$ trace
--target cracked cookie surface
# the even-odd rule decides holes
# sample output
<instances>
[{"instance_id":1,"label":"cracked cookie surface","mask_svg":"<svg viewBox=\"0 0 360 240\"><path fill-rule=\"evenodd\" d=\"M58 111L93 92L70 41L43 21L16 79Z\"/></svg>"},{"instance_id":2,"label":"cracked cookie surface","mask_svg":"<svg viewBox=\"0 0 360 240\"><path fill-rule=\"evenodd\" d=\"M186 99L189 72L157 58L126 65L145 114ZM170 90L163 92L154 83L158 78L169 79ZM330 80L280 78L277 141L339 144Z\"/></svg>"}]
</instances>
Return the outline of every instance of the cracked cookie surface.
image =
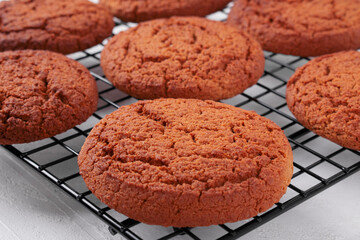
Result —
<instances>
[{"instance_id":1,"label":"cracked cookie surface","mask_svg":"<svg viewBox=\"0 0 360 240\"><path fill-rule=\"evenodd\" d=\"M360 151L360 53L355 51L347 51L326 55L316 58L297 70L288 82L286 96L288 107L301 124L317 134L345 147Z\"/></svg>"},{"instance_id":2,"label":"cracked cookie surface","mask_svg":"<svg viewBox=\"0 0 360 240\"><path fill-rule=\"evenodd\" d=\"M180 98L190 98L218 100L232 97L240 93L257 82L264 70L264 56L259 44L246 34L221 22L217 22L195 17L174 17L169 19L154 20L142 23L136 27L120 33L111 39L104 49L101 56L101 65L107 78L119 89L139 99L151 99L163 97Z\"/></svg>"},{"instance_id":3,"label":"cracked cookie surface","mask_svg":"<svg viewBox=\"0 0 360 240\"><path fill-rule=\"evenodd\" d=\"M204 16L219 10L223 9L231 0L179 0L175 1L171 0L100 0L99 4L105 7L115 16L119 18L124 21L137 22L149 20L157 18L167 18L173 16Z\"/></svg>"},{"instance_id":4,"label":"cracked cookie surface","mask_svg":"<svg viewBox=\"0 0 360 240\"><path fill-rule=\"evenodd\" d=\"M264 49L272 52L302 56L317 56L338 51L354 49L360 48L360 0L352 0L256 0L252 1L244 0L236 0L229 16L227 22L238 27L254 36L261 44Z\"/></svg>"},{"instance_id":5,"label":"cracked cookie surface","mask_svg":"<svg viewBox=\"0 0 360 240\"><path fill-rule=\"evenodd\" d=\"M114 25L111 14L104 8L85 0L14 0L12 1L4 1L0 2L0 51L26 49L38 49L49 50L66 54L86 49L99 43L111 34Z\"/></svg>"},{"instance_id":6,"label":"cracked cookie surface","mask_svg":"<svg viewBox=\"0 0 360 240\"><path fill-rule=\"evenodd\" d=\"M53 136L67 130L84 121L96 110L97 104L97 89L95 81L86 68L79 63L60 54L41 50L21 50L19 51L8 51L0 53L0 144L6 144L25 143Z\"/></svg>"},{"instance_id":7,"label":"cracked cookie surface","mask_svg":"<svg viewBox=\"0 0 360 240\"><path fill-rule=\"evenodd\" d=\"M136 220L151 224L180 227L202 226L232 222L251 217L269 208L280 199L285 192L292 175L292 151L283 131L271 121L255 113L217 102L192 99L158 99L138 102L121 108L108 115L93 128L81 150L78 160L81 175L90 190L102 201L112 208Z\"/></svg>"}]
</instances>

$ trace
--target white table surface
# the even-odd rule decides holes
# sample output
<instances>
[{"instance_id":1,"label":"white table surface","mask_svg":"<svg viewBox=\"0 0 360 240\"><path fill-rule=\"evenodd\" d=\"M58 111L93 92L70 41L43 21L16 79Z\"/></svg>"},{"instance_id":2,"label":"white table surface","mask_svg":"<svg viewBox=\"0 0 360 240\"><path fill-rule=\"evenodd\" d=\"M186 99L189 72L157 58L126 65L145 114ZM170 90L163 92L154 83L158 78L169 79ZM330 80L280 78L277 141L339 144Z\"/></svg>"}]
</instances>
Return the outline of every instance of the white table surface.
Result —
<instances>
[{"instance_id":1,"label":"white table surface","mask_svg":"<svg viewBox=\"0 0 360 240\"><path fill-rule=\"evenodd\" d=\"M20 239L53 240L67 239L71 240L94 239L122 239L119 235L114 236L110 235L105 224L76 201L64 193L53 184L5 150L1 147L0 152L0 240ZM314 197L246 235L242 239L252 240L273 239L316 239L338 240L343 239L355 240L360 239L360 173L356 173L345 180L335 185Z\"/></svg>"}]
</instances>

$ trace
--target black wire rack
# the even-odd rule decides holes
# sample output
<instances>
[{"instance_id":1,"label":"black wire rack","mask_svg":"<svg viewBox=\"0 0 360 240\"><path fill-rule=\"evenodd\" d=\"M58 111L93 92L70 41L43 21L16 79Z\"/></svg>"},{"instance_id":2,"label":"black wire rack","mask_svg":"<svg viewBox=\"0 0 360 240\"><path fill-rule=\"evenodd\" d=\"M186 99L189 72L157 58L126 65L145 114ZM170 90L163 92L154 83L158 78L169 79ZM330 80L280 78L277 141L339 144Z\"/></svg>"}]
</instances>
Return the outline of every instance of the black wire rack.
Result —
<instances>
[{"instance_id":1,"label":"black wire rack","mask_svg":"<svg viewBox=\"0 0 360 240\"><path fill-rule=\"evenodd\" d=\"M221 239L236 239L285 212L347 177L360 169L360 152L344 148L321 137L311 132L298 123L288 109L285 100L285 91L287 81L296 68L305 63L310 59L265 52L266 61L264 74L257 84L248 89L244 93L222 102L246 109L253 110L277 123L284 131L292 147L294 155L294 172L292 180L287 192L280 201L267 211L253 218L238 222L207 227L187 228L167 228L159 226L152 226L137 222L111 209L99 201L86 187L78 171L77 156L84 141L94 125L107 114L112 112L121 106L131 104L137 100L115 89L104 76L99 64L101 51L107 39L103 43L85 51L76 53L68 56L85 65L96 79L99 91L99 103L97 111L84 123L60 135L32 143L2 146L18 157L22 161L29 165L71 196L96 215L109 226L110 233L114 235L120 234L127 239ZM127 23L115 19L116 25L113 31L114 35L137 24ZM221 21L225 20L230 9L231 3L227 8L209 16L209 18Z\"/></svg>"}]
</instances>

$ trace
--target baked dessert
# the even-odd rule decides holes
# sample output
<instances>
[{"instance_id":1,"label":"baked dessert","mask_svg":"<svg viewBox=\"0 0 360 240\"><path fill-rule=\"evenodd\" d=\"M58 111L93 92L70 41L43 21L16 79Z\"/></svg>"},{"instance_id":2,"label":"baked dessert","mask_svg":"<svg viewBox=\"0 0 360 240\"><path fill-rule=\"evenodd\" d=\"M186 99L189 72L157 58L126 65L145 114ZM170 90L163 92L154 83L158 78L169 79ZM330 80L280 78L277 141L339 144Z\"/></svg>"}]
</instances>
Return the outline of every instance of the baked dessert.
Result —
<instances>
[{"instance_id":1,"label":"baked dessert","mask_svg":"<svg viewBox=\"0 0 360 240\"><path fill-rule=\"evenodd\" d=\"M89 189L102 201L110 207L136 220L149 224L180 227L204 226L236 221L252 217L269 208L281 198L290 182L293 170L291 148L282 130L276 124L254 112L244 110L218 102L192 99L157 99L138 102L121 108L102 119L92 130L81 149L78 159L80 173Z\"/></svg>"},{"instance_id":2,"label":"baked dessert","mask_svg":"<svg viewBox=\"0 0 360 240\"><path fill-rule=\"evenodd\" d=\"M272 52L302 56L316 56L339 51L360 48L360 0L255 0L251 1L243 0L236 0L228 18L227 22L238 27L254 36L260 43L264 49Z\"/></svg>"},{"instance_id":3,"label":"baked dessert","mask_svg":"<svg viewBox=\"0 0 360 240\"><path fill-rule=\"evenodd\" d=\"M360 150L360 53L356 51L346 51L322 56L312 60L297 70L288 82L286 96L288 107L300 123L313 132L342 146L356 150Z\"/></svg>"},{"instance_id":4,"label":"baked dessert","mask_svg":"<svg viewBox=\"0 0 360 240\"><path fill-rule=\"evenodd\" d=\"M178 0L176 1L170 0L105 0L100 0L99 4L105 7L115 16L126 22L137 22L149 20L159 18L167 18L173 16L204 16L219 10L223 9L231 0L209 0L205 1L201 0Z\"/></svg>"},{"instance_id":5,"label":"baked dessert","mask_svg":"<svg viewBox=\"0 0 360 240\"><path fill-rule=\"evenodd\" d=\"M119 89L130 95L140 99L151 99L163 97L208 99L215 100L229 98L240 93L257 82L264 70L264 56L259 44L246 34L223 23L196 17L173 17L169 19L159 19L141 23L136 27L120 33L111 39L104 49L101 56L101 65L107 78Z\"/></svg>"},{"instance_id":6,"label":"baked dessert","mask_svg":"<svg viewBox=\"0 0 360 240\"><path fill-rule=\"evenodd\" d=\"M49 50L66 54L86 49L99 43L111 34L114 23L112 19L112 15L104 8L86 0L14 0L0 2L0 51L26 49L40 49Z\"/></svg>"},{"instance_id":7,"label":"baked dessert","mask_svg":"<svg viewBox=\"0 0 360 240\"><path fill-rule=\"evenodd\" d=\"M56 135L65 131L84 121L96 110L97 104L97 87L95 81L86 68L79 63L60 54L41 50L21 50L19 51L8 51L0 53L0 100L1 104L0 113L0 144L6 144L25 143L38 140Z\"/></svg>"}]
</instances>

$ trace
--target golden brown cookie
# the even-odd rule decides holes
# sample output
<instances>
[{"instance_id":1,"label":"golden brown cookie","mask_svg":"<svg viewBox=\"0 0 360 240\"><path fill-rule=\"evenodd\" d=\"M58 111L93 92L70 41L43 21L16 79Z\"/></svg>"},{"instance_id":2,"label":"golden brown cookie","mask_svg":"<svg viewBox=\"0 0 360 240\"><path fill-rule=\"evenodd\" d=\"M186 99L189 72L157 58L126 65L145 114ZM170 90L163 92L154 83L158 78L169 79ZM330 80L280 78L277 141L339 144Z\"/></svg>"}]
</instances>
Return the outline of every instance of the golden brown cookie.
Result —
<instances>
[{"instance_id":1,"label":"golden brown cookie","mask_svg":"<svg viewBox=\"0 0 360 240\"><path fill-rule=\"evenodd\" d=\"M11 1L4 1L0 2L0 51L26 49L41 49L54 51L66 54L86 49L99 43L111 34L114 25L111 14L104 8L85 0L13 0Z\"/></svg>"},{"instance_id":2,"label":"golden brown cookie","mask_svg":"<svg viewBox=\"0 0 360 240\"><path fill-rule=\"evenodd\" d=\"M254 0L250 1L244 0L236 0L234 5L229 15L227 22L238 27L254 36L261 44L264 49L272 52L302 56L316 56L339 51L360 48L360 0L352 0Z\"/></svg>"},{"instance_id":3,"label":"golden brown cookie","mask_svg":"<svg viewBox=\"0 0 360 240\"><path fill-rule=\"evenodd\" d=\"M257 82L264 70L264 56L259 44L250 37L237 29L220 22L211 21L203 18L193 17L175 17L168 19L160 19L141 23L136 27L120 33L111 39L104 49L101 56L101 65L107 78L119 89L139 99L151 99L163 97L208 99L215 100L229 98L240 93Z\"/></svg>"},{"instance_id":4,"label":"golden brown cookie","mask_svg":"<svg viewBox=\"0 0 360 240\"><path fill-rule=\"evenodd\" d=\"M136 220L151 224L180 227L204 226L236 221L252 217L269 208L281 198L290 182L293 170L291 148L282 130L271 121L255 113L217 102L192 99L159 99L144 101L122 107L104 118L93 128L81 150L78 160L80 172L90 190L102 201L112 208Z\"/></svg>"},{"instance_id":5,"label":"golden brown cookie","mask_svg":"<svg viewBox=\"0 0 360 240\"><path fill-rule=\"evenodd\" d=\"M105 7L115 16L119 18L124 21L137 22L149 20L159 18L167 18L173 16L204 16L222 9L232 0L179 0L175 1L171 0L100 0L99 4Z\"/></svg>"},{"instance_id":6,"label":"golden brown cookie","mask_svg":"<svg viewBox=\"0 0 360 240\"><path fill-rule=\"evenodd\" d=\"M86 68L79 63L60 54L46 51L22 50L24 51L9 51L0 53L0 144L6 144L25 143L53 136L67 130L84 121L96 110L97 104L97 89L95 81Z\"/></svg>"},{"instance_id":7,"label":"golden brown cookie","mask_svg":"<svg viewBox=\"0 0 360 240\"><path fill-rule=\"evenodd\" d=\"M288 106L291 111L302 125L319 135L328 139L342 146L356 150L360 150L360 53L355 51L348 51L322 56L317 58L309 62L302 67L298 69L288 82L286 95Z\"/></svg>"}]
</instances>

